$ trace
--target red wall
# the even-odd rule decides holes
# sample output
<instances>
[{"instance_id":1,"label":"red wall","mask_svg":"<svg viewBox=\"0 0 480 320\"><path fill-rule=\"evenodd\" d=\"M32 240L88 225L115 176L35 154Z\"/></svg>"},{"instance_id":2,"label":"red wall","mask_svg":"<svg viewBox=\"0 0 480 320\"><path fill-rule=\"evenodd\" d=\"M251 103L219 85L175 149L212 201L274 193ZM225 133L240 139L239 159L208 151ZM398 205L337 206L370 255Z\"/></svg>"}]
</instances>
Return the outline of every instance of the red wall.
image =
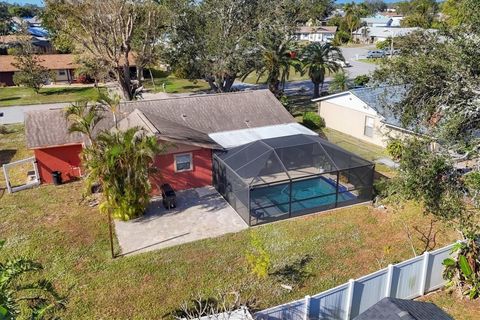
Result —
<instances>
[{"instance_id":1,"label":"red wall","mask_svg":"<svg viewBox=\"0 0 480 320\"><path fill-rule=\"evenodd\" d=\"M80 176L80 153L82 150L82 145L72 145L68 146L54 147L51 148L35 149L34 152L36 158L41 180L44 183L52 183L51 173L54 171L58 171L62 172L62 181L67 182L71 181Z\"/></svg>"},{"instance_id":2,"label":"red wall","mask_svg":"<svg viewBox=\"0 0 480 320\"><path fill-rule=\"evenodd\" d=\"M159 194L157 187L164 183L168 183L176 190L182 190L192 188L207 186L212 184L212 151L209 149L199 149L188 151L188 152L192 153L193 165L193 171L175 172L174 159L174 154L180 154L186 152L181 152L161 155L157 156L153 166L159 171L152 180L152 185L155 194Z\"/></svg>"}]
</instances>

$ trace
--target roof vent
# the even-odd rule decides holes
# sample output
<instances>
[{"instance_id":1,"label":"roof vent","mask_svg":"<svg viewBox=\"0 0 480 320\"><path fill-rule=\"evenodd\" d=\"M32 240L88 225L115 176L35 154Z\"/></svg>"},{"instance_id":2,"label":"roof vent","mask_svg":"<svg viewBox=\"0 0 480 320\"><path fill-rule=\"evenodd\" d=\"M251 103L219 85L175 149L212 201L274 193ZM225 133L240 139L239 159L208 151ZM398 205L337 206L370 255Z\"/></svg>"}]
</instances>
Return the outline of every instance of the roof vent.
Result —
<instances>
[{"instance_id":1,"label":"roof vent","mask_svg":"<svg viewBox=\"0 0 480 320\"><path fill-rule=\"evenodd\" d=\"M250 121L247 119L245 119L245 125L246 123L247 127L250 127L249 124Z\"/></svg>"},{"instance_id":2,"label":"roof vent","mask_svg":"<svg viewBox=\"0 0 480 320\"><path fill-rule=\"evenodd\" d=\"M187 116L186 114L182 114L181 117L183 120L186 120Z\"/></svg>"}]
</instances>

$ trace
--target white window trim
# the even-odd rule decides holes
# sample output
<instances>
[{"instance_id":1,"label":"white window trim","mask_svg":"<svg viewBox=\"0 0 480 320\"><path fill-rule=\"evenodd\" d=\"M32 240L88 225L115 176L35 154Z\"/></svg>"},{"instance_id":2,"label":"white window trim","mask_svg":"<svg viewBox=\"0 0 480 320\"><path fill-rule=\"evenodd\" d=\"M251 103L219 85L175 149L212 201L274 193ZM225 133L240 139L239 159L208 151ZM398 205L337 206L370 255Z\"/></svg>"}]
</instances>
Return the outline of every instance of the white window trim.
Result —
<instances>
[{"instance_id":1,"label":"white window trim","mask_svg":"<svg viewBox=\"0 0 480 320\"><path fill-rule=\"evenodd\" d=\"M176 154L174 156L174 168L175 172L182 172L193 171L193 155L190 151L190 153L186 153ZM177 170L177 157L184 156L188 156L186 155L190 156L190 168L187 169Z\"/></svg>"},{"instance_id":2,"label":"white window trim","mask_svg":"<svg viewBox=\"0 0 480 320\"><path fill-rule=\"evenodd\" d=\"M365 116L364 131L364 136L371 138L375 137L374 136L374 129L375 119L373 117L369 116ZM368 119L372 119L372 126L367 126L368 120ZM371 128L371 135L368 135L366 134L367 128Z\"/></svg>"}]
</instances>

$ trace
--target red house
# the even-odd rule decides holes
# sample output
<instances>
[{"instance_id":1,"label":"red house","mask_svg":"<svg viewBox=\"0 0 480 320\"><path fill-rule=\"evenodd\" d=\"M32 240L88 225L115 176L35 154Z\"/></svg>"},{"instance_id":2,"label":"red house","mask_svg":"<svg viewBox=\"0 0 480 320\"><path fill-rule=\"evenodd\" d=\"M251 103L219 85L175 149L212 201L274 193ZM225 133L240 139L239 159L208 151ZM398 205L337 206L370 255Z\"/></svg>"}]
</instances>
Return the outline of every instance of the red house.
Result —
<instances>
[{"instance_id":1,"label":"red house","mask_svg":"<svg viewBox=\"0 0 480 320\"><path fill-rule=\"evenodd\" d=\"M120 130L135 126L141 127L149 133L156 136L160 144L165 144L166 150L156 158L154 164L159 173L151 179L155 190L161 183L170 183L174 189L179 190L212 185L212 151L221 150L226 146L218 143L215 138L220 133L230 131L296 123L294 119L277 99L267 90L259 90L223 94L205 95L157 100L128 102L123 104L120 109L118 126ZM82 175L82 169L80 155L85 139L81 134L68 132L68 124L62 109L26 112L25 119L27 146L34 151L37 160L41 181L45 183L52 183L52 172L57 171L61 172L62 180L66 182L76 179ZM98 130L111 129L114 125L111 117L107 112L104 119L98 124Z\"/></svg>"}]
</instances>

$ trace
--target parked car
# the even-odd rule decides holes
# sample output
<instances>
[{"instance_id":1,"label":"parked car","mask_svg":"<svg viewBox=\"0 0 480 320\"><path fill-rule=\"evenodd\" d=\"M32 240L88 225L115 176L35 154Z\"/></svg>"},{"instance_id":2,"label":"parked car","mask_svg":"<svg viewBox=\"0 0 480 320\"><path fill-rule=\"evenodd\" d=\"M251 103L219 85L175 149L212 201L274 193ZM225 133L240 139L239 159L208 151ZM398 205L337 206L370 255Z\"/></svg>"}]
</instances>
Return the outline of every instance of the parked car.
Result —
<instances>
[{"instance_id":1,"label":"parked car","mask_svg":"<svg viewBox=\"0 0 480 320\"><path fill-rule=\"evenodd\" d=\"M342 67L342 68L351 67L351 65L348 61L344 60L346 61L339 60L336 60L334 61Z\"/></svg>"},{"instance_id":2,"label":"parked car","mask_svg":"<svg viewBox=\"0 0 480 320\"><path fill-rule=\"evenodd\" d=\"M389 56L392 55L398 55L400 51L398 49L394 49L393 51L389 49L387 49L386 51L385 49L385 54Z\"/></svg>"},{"instance_id":3,"label":"parked car","mask_svg":"<svg viewBox=\"0 0 480 320\"><path fill-rule=\"evenodd\" d=\"M366 57L369 59L372 58L384 58L385 56L385 52L382 50L371 50L370 52L369 50Z\"/></svg>"},{"instance_id":4,"label":"parked car","mask_svg":"<svg viewBox=\"0 0 480 320\"><path fill-rule=\"evenodd\" d=\"M175 208L176 206L176 196L175 192L172 187L168 184L164 184L160 187L162 199L162 203L165 208L166 209Z\"/></svg>"}]
</instances>

